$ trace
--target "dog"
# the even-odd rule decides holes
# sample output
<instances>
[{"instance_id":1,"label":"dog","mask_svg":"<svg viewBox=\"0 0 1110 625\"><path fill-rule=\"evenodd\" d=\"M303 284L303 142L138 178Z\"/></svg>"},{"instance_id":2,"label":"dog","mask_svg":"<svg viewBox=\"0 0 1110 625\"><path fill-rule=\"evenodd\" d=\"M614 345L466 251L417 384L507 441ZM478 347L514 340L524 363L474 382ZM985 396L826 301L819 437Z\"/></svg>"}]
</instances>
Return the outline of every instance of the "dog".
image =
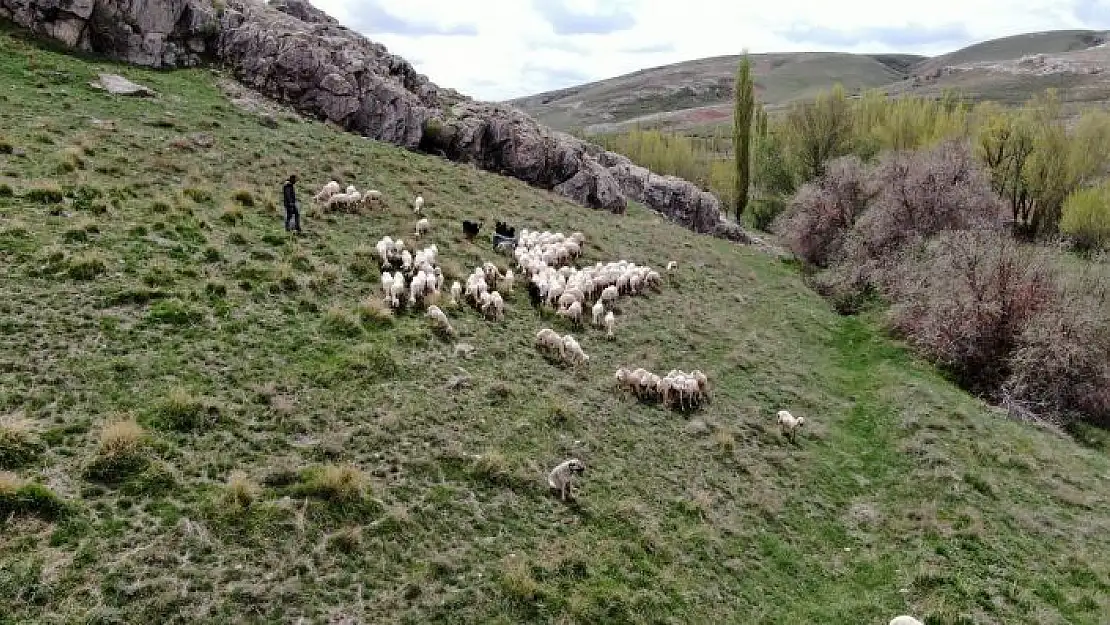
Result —
<instances>
[{"instance_id":1,"label":"dog","mask_svg":"<svg viewBox=\"0 0 1110 625\"><path fill-rule=\"evenodd\" d=\"M561 463L552 470L548 477L549 487L554 491L559 491L561 501L567 501L569 497L572 501L574 498L571 489L571 483L573 478L584 473L585 469L584 463L576 458L571 458Z\"/></svg>"}]
</instances>

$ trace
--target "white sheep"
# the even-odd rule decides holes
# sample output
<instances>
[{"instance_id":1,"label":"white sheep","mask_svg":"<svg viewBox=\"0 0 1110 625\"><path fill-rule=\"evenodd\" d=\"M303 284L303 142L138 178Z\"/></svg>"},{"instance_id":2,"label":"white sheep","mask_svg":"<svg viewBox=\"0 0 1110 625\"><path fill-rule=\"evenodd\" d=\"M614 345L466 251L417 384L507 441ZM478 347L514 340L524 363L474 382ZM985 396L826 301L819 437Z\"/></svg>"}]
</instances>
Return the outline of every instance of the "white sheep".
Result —
<instances>
[{"instance_id":1,"label":"white sheep","mask_svg":"<svg viewBox=\"0 0 1110 625\"><path fill-rule=\"evenodd\" d=\"M458 281L453 281L450 290L450 304L453 306L459 306L459 299L462 292L462 287Z\"/></svg>"},{"instance_id":2,"label":"white sheep","mask_svg":"<svg viewBox=\"0 0 1110 625\"><path fill-rule=\"evenodd\" d=\"M418 238L426 234L430 229L430 221L426 218L422 218L416 222L415 229L414 238Z\"/></svg>"},{"instance_id":3,"label":"white sheep","mask_svg":"<svg viewBox=\"0 0 1110 625\"><path fill-rule=\"evenodd\" d=\"M568 334L563 337L563 349L564 357L573 364L589 364L589 358L575 338L572 335Z\"/></svg>"},{"instance_id":4,"label":"white sheep","mask_svg":"<svg viewBox=\"0 0 1110 625\"><path fill-rule=\"evenodd\" d=\"M361 194L350 185L346 193L337 193L330 196L326 201L325 208L329 209L340 206L349 208L354 206L358 206L361 202Z\"/></svg>"},{"instance_id":5,"label":"white sheep","mask_svg":"<svg viewBox=\"0 0 1110 625\"><path fill-rule=\"evenodd\" d=\"M558 352L561 357L563 352L563 341L561 336L553 330L549 328L543 328L536 333L536 345L539 349L550 352Z\"/></svg>"},{"instance_id":6,"label":"white sheep","mask_svg":"<svg viewBox=\"0 0 1110 625\"><path fill-rule=\"evenodd\" d=\"M513 288L515 279L512 269L506 271L504 275L500 281L500 287L506 292L512 293Z\"/></svg>"},{"instance_id":7,"label":"white sheep","mask_svg":"<svg viewBox=\"0 0 1110 625\"><path fill-rule=\"evenodd\" d=\"M906 615L902 615L896 617L889 622L889 625L924 625L921 621L911 616Z\"/></svg>"},{"instance_id":8,"label":"white sheep","mask_svg":"<svg viewBox=\"0 0 1110 625\"><path fill-rule=\"evenodd\" d=\"M576 325L580 325L581 323L583 311L581 303L577 301L574 301L564 309L559 310L557 314L567 317Z\"/></svg>"},{"instance_id":9,"label":"white sheep","mask_svg":"<svg viewBox=\"0 0 1110 625\"><path fill-rule=\"evenodd\" d=\"M341 192L341 188L338 182L334 180L331 180L321 188L321 189L317 194L313 196L313 200L317 202L322 202L327 200L332 196Z\"/></svg>"},{"instance_id":10,"label":"white sheep","mask_svg":"<svg viewBox=\"0 0 1110 625\"><path fill-rule=\"evenodd\" d=\"M415 215L421 213L424 204L424 200L422 196L418 194L415 199L413 203L413 211Z\"/></svg>"},{"instance_id":11,"label":"white sheep","mask_svg":"<svg viewBox=\"0 0 1110 625\"><path fill-rule=\"evenodd\" d=\"M791 413L786 410L780 410L777 414L777 421L780 427L780 430L783 435L789 435L792 441L795 440L797 429L805 425L805 417L794 417Z\"/></svg>"},{"instance_id":12,"label":"white sheep","mask_svg":"<svg viewBox=\"0 0 1110 625\"><path fill-rule=\"evenodd\" d=\"M382 199L382 195L381 191L374 189L370 189L365 192L362 199L363 205L369 208L380 203Z\"/></svg>"},{"instance_id":13,"label":"white sheep","mask_svg":"<svg viewBox=\"0 0 1110 625\"><path fill-rule=\"evenodd\" d=\"M614 336L615 318L613 312L609 311L604 318L604 322L606 330L606 334L607 338L613 338Z\"/></svg>"},{"instance_id":14,"label":"white sheep","mask_svg":"<svg viewBox=\"0 0 1110 625\"><path fill-rule=\"evenodd\" d=\"M573 494L571 488L574 477L583 473L585 469L584 463L576 458L571 458L559 464L548 474L548 481L549 487L554 491L558 491L561 500L566 502L568 498L573 499Z\"/></svg>"},{"instance_id":15,"label":"white sheep","mask_svg":"<svg viewBox=\"0 0 1110 625\"><path fill-rule=\"evenodd\" d=\"M596 327L600 327L606 312L605 309L604 304L600 299L592 306L592 324Z\"/></svg>"},{"instance_id":16,"label":"white sheep","mask_svg":"<svg viewBox=\"0 0 1110 625\"><path fill-rule=\"evenodd\" d=\"M666 272L670 274L675 272L678 268L678 264L676 260L672 260L667 263L666 268Z\"/></svg>"},{"instance_id":17,"label":"white sheep","mask_svg":"<svg viewBox=\"0 0 1110 625\"><path fill-rule=\"evenodd\" d=\"M426 316L431 319L438 327L441 330L449 336L455 336L455 332L446 314L437 306L433 305L428 307L426 312Z\"/></svg>"},{"instance_id":18,"label":"white sheep","mask_svg":"<svg viewBox=\"0 0 1110 625\"><path fill-rule=\"evenodd\" d=\"M502 296L496 290L484 295L486 300L483 304L483 312L487 317L491 317L498 320L504 317L504 302Z\"/></svg>"}]
</instances>

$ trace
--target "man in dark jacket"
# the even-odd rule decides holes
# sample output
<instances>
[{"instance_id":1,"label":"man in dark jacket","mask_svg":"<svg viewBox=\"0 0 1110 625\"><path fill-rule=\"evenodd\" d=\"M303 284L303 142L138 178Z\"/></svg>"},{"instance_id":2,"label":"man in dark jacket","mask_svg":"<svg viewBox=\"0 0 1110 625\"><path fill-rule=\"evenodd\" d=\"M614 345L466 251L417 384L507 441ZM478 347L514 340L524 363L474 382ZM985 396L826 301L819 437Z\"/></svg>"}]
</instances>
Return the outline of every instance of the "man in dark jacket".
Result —
<instances>
[{"instance_id":1,"label":"man in dark jacket","mask_svg":"<svg viewBox=\"0 0 1110 625\"><path fill-rule=\"evenodd\" d=\"M283 201L286 214L285 221L285 227L286 231L294 230L299 233L302 232L300 224L300 217L295 195L295 186L297 179L296 175L294 174L289 176L283 187Z\"/></svg>"}]
</instances>

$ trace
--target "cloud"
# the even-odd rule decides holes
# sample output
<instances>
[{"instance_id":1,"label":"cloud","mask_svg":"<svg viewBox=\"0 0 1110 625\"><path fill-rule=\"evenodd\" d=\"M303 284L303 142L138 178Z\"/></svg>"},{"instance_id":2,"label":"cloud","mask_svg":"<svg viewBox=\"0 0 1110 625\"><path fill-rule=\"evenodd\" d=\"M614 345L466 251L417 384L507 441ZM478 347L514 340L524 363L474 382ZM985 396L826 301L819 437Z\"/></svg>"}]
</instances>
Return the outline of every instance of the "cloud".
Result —
<instances>
[{"instance_id":1,"label":"cloud","mask_svg":"<svg viewBox=\"0 0 1110 625\"><path fill-rule=\"evenodd\" d=\"M632 13L618 6L602 12L583 11L572 8L568 0L533 0L533 6L550 24L557 35L594 34L607 34L632 28L637 22Z\"/></svg>"},{"instance_id":2,"label":"cloud","mask_svg":"<svg viewBox=\"0 0 1110 625\"><path fill-rule=\"evenodd\" d=\"M951 24L932 26L911 23L903 26L878 26L848 29L835 29L807 24L796 25L779 34L788 40L836 48L872 44L900 48L910 48L939 43L963 42L971 39L971 35L965 26L960 24Z\"/></svg>"},{"instance_id":3,"label":"cloud","mask_svg":"<svg viewBox=\"0 0 1110 625\"><path fill-rule=\"evenodd\" d=\"M1110 28L1110 0L931 0L894 11L889 0L840 0L833 2L782 0L760 4L733 0L485 0L311 0L320 8L410 61L433 81L480 99L497 100L513 98L688 60L740 53L744 47L753 53L826 50L855 53L909 53L933 56L946 53L976 42L1021 33L1055 29Z\"/></svg>"},{"instance_id":4,"label":"cloud","mask_svg":"<svg viewBox=\"0 0 1110 625\"><path fill-rule=\"evenodd\" d=\"M1110 28L1110 3L1106 0L1074 0L1072 8L1076 17L1087 24L1093 29L1101 29Z\"/></svg>"},{"instance_id":5,"label":"cloud","mask_svg":"<svg viewBox=\"0 0 1110 625\"><path fill-rule=\"evenodd\" d=\"M620 50L625 53L638 55L643 54L661 54L674 52L676 48L674 42L664 42L656 44L651 44L639 46L634 46Z\"/></svg>"},{"instance_id":6,"label":"cloud","mask_svg":"<svg viewBox=\"0 0 1110 625\"><path fill-rule=\"evenodd\" d=\"M478 28L472 24L463 24L441 25L426 20L410 20L399 17L383 8L376 0L362 0L351 22L345 25L355 30L371 34L389 34L415 36L426 36L430 35L445 36L478 36Z\"/></svg>"}]
</instances>

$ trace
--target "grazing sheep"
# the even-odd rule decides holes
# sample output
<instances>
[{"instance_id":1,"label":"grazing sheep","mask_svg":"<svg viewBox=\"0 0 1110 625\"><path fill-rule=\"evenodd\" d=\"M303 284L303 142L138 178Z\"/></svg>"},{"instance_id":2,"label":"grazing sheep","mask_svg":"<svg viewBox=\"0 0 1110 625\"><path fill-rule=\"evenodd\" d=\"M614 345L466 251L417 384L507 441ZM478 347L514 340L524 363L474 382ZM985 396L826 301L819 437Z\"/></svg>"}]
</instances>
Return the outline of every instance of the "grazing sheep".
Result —
<instances>
[{"instance_id":1,"label":"grazing sheep","mask_svg":"<svg viewBox=\"0 0 1110 625\"><path fill-rule=\"evenodd\" d=\"M559 464L549 473L548 480L549 487L554 491L558 491L562 501L573 500L572 485L572 481L574 477L580 475L585 471L585 467L584 463L576 458L571 458Z\"/></svg>"},{"instance_id":2,"label":"grazing sheep","mask_svg":"<svg viewBox=\"0 0 1110 625\"><path fill-rule=\"evenodd\" d=\"M504 315L504 302L502 296L496 291L488 292L488 297L483 306L483 313L488 317L492 316L496 320L502 319Z\"/></svg>"},{"instance_id":3,"label":"grazing sheep","mask_svg":"<svg viewBox=\"0 0 1110 625\"><path fill-rule=\"evenodd\" d=\"M361 204L361 194L352 186L347 187L347 193L337 193L330 196L325 203L325 209L331 209L337 207L342 207L347 208L356 207Z\"/></svg>"},{"instance_id":4,"label":"grazing sheep","mask_svg":"<svg viewBox=\"0 0 1110 625\"><path fill-rule=\"evenodd\" d=\"M416 222L415 229L414 238L418 238L426 234L430 229L430 221L426 218L422 218Z\"/></svg>"},{"instance_id":5,"label":"grazing sheep","mask_svg":"<svg viewBox=\"0 0 1110 625\"><path fill-rule=\"evenodd\" d=\"M434 322L440 330L444 332L449 336L455 336L455 332L446 315L438 306L433 305L428 307L425 315Z\"/></svg>"},{"instance_id":6,"label":"grazing sheep","mask_svg":"<svg viewBox=\"0 0 1110 625\"><path fill-rule=\"evenodd\" d=\"M501 279L499 285L504 291L511 293L513 289L514 283L515 278L512 270L509 268Z\"/></svg>"},{"instance_id":7,"label":"grazing sheep","mask_svg":"<svg viewBox=\"0 0 1110 625\"><path fill-rule=\"evenodd\" d=\"M582 318L582 307L581 303L577 301L573 301L564 309L559 310L557 314L570 318L573 323L577 326L581 324Z\"/></svg>"},{"instance_id":8,"label":"grazing sheep","mask_svg":"<svg viewBox=\"0 0 1110 625\"><path fill-rule=\"evenodd\" d=\"M387 271L382 273L381 278L381 286L384 294L388 296L390 288L392 284L393 278L391 274Z\"/></svg>"},{"instance_id":9,"label":"grazing sheep","mask_svg":"<svg viewBox=\"0 0 1110 625\"><path fill-rule=\"evenodd\" d=\"M544 351L551 352L557 351L561 357L563 350L563 341L561 336L553 330L549 328L544 328L537 332L536 337L536 344L538 348Z\"/></svg>"},{"instance_id":10,"label":"grazing sheep","mask_svg":"<svg viewBox=\"0 0 1110 625\"><path fill-rule=\"evenodd\" d=\"M789 412L785 410L780 410L777 414L777 421L780 427L780 430L783 435L788 435L793 442L796 438L797 429L805 425L805 421L804 417L795 417Z\"/></svg>"},{"instance_id":11,"label":"grazing sheep","mask_svg":"<svg viewBox=\"0 0 1110 625\"><path fill-rule=\"evenodd\" d=\"M611 303L617 300L619 296L619 290L617 286L611 285L604 288L601 295L602 300L607 303Z\"/></svg>"},{"instance_id":12,"label":"grazing sheep","mask_svg":"<svg viewBox=\"0 0 1110 625\"><path fill-rule=\"evenodd\" d=\"M374 189L370 189L365 192L362 199L363 205L370 208L381 203L382 197L381 191Z\"/></svg>"},{"instance_id":13,"label":"grazing sheep","mask_svg":"<svg viewBox=\"0 0 1110 625\"><path fill-rule=\"evenodd\" d=\"M614 312L610 311L605 315L604 322L606 330L606 337L612 339L614 336L615 318L613 313Z\"/></svg>"},{"instance_id":14,"label":"grazing sheep","mask_svg":"<svg viewBox=\"0 0 1110 625\"><path fill-rule=\"evenodd\" d=\"M896 617L889 622L889 625L924 625L921 621L911 616L906 615L902 615Z\"/></svg>"},{"instance_id":15,"label":"grazing sheep","mask_svg":"<svg viewBox=\"0 0 1110 625\"><path fill-rule=\"evenodd\" d=\"M574 365L581 364L589 364L589 357L582 349L580 345L572 335L568 334L562 338L564 357Z\"/></svg>"},{"instance_id":16,"label":"grazing sheep","mask_svg":"<svg viewBox=\"0 0 1110 625\"><path fill-rule=\"evenodd\" d=\"M605 308L603 303L600 299L592 306L592 324L596 327L601 327L603 319L605 315Z\"/></svg>"},{"instance_id":17,"label":"grazing sheep","mask_svg":"<svg viewBox=\"0 0 1110 625\"><path fill-rule=\"evenodd\" d=\"M421 213L424 204L424 200L422 195L417 195L414 201L413 206L413 213L417 214Z\"/></svg>"},{"instance_id":18,"label":"grazing sheep","mask_svg":"<svg viewBox=\"0 0 1110 625\"><path fill-rule=\"evenodd\" d=\"M313 200L317 202L322 202L327 200L332 196L341 192L341 188L338 182L333 180L325 184L317 194L313 196Z\"/></svg>"},{"instance_id":19,"label":"grazing sheep","mask_svg":"<svg viewBox=\"0 0 1110 625\"><path fill-rule=\"evenodd\" d=\"M453 306L459 306L459 298L462 293L462 287L458 281L453 281L450 290L450 304Z\"/></svg>"},{"instance_id":20,"label":"grazing sheep","mask_svg":"<svg viewBox=\"0 0 1110 625\"><path fill-rule=\"evenodd\" d=\"M468 220L463 220L462 224L462 228L464 236L467 240L471 240L478 235L481 225L481 223Z\"/></svg>"}]
</instances>

